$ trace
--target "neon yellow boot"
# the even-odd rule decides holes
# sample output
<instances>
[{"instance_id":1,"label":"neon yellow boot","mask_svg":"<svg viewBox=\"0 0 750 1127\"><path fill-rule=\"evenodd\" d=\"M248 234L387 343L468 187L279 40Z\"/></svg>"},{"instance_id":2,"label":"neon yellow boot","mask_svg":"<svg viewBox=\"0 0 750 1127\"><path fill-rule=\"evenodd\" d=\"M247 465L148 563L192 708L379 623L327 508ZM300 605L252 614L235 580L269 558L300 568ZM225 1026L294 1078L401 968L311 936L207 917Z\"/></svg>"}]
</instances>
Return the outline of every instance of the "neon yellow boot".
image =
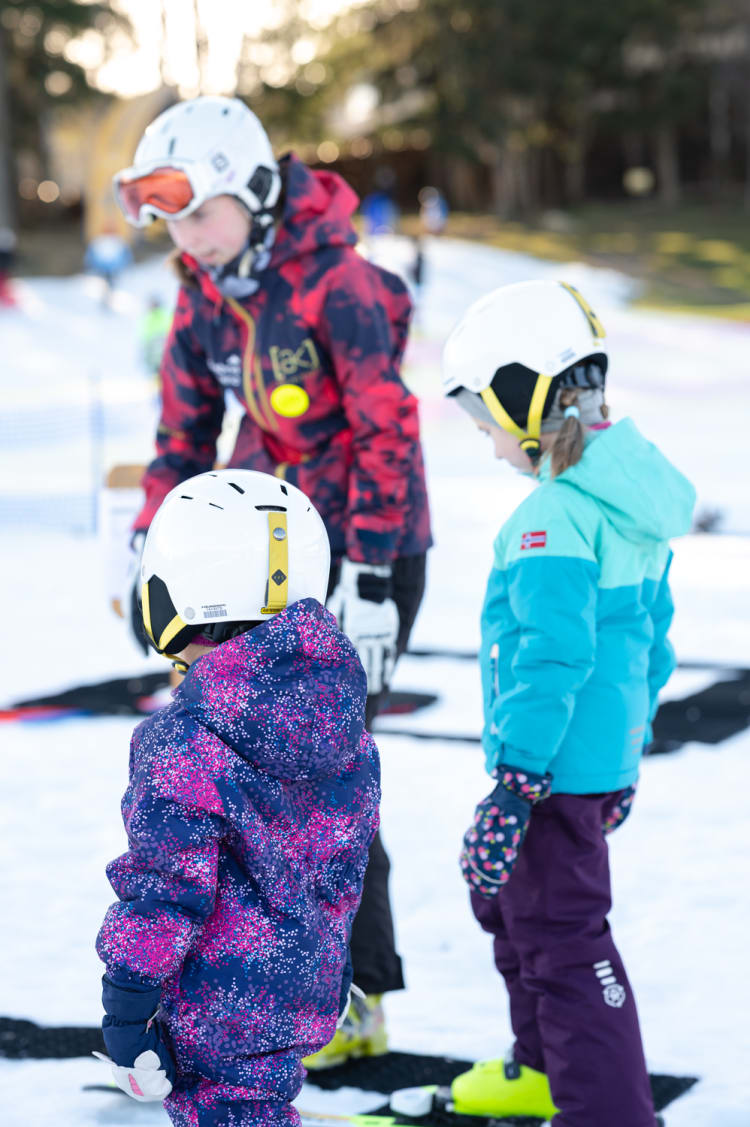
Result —
<instances>
[{"instance_id":1,"label":"neon yellow boot","mask_svg":"<svg viewBox=\"0 0 750 1127\"><path fill-rule=\"evenodd\" d=\"M342 1024L330 1042L319 1051L303 1059L303 1066L312 1071L331 1068L344 1063L350 1059L384 1055L388 1050L384 1011L381 1003L382 995L361 996L353 991L349 1010Z\"/></svg>"},{"instance_id":2,"label":"neon yellow boot","mask_svg":"<svg viewBox=\"0 0 750 1127\"><path fill-rule=\"evenodd\" d=\"M468 1071L456 1077L451 1086L453 1110L460 1114L495 1117L508 1116L520 1116L539 1117L548 1121L557 1111L551 1097L548 1080L545 1074L512 1061L500 1059L478 1062Z\"/></svg>"}]
</instances>

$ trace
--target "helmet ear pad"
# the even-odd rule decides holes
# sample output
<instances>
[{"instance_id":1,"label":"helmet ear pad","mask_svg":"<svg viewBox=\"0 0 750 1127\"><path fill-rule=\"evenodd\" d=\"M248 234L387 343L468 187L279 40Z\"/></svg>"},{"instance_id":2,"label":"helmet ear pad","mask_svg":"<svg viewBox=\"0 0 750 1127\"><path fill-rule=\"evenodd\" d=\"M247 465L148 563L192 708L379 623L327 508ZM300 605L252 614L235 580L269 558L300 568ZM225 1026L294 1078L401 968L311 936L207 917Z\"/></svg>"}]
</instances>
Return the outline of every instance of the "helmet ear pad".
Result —
<instances>
[{"instance_id":1,"label":"helmet ear pad","mask_svg":"<svg viewBox=\"0 0 750 1127\"><path fill-rule=\"evenodd\" d=\"M529 408L539 374L531 369L519 363L511 363L497 369L489 386L505 410L517 425L524 429L527 424ZM561 387L594 388L604 388L607 363L606 356L598 354L580 361L559 373L551 381L542 412L542 420L548 416Z\"/></svg>"},{"instance_id":2,"label":"helmet ear pad","mask_svg":"<svg viewBox=\"0 0 750 1127\"><path fill-rule=\"evenodd\" d=\"M506 412L520 428L525 429L527 425L530 404L540 374L518 362L498 367L489 386ZM542 419L548 415L561 380L561 375L552 379L542 412Z\"/></svg>"},{"instance_id":3,"label":"helmet ear pad","mask_svg":"<svg viewBox=\"0 0 750 1127\"><path fill-rule=\"evenodd\" d=\"M150 630L146 620L141 596L139 600L149 643L158 653L180 653L195 636L202 632L204 628L201 624L193 625L182 623L182 628L168 639L163 648L158 645L166 628L179 616L166 585L162 579L154 575L147 581Z\"/></svg>"}]
</instances>

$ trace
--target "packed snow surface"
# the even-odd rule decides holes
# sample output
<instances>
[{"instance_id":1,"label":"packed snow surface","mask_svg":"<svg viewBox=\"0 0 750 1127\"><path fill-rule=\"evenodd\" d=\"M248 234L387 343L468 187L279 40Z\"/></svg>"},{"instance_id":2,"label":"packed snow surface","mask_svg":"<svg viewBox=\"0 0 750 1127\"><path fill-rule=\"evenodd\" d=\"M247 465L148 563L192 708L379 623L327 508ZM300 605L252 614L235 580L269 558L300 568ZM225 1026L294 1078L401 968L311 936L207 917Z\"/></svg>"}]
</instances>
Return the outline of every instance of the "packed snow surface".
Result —
<instances>
[{"instance_id":1,"label":"packed snow surface","mask_svg":"<svg viewBox=\"0 0 750 1127\"><path fill-rule=\"evenodd\" d=\"M693 535L675 544L673 638L679 658L700 668L678 671L663 694L678 699L713 682L716 666L747 666L750 617L750 504L745 455L750 413L747 379L750 326L632 310L633 282L611 272L555 265L466 243L432 239L427 245L427 277L407 358L406 378L420 398L436 544L430 555L427 594L411 641L414 648L472 652L478 644L478 617L493 536L530 486L492 458L490 446L439 392L440 344L471 300L505 282L554 275L578 284L606 324L611 354L608 396L615 420L628 414L696 484L700 509L722 510L721 535ZM105 309L90 277L23 282L21 309L0 312L4 346L3 411L0 417L0 496L5 653L1 705L91 681L161 668L159 658L143 659L109 609L92 490L109 465L149 459L156 413L155 388L138 361L136 325L152 293L172 301L175 282L157 260L123 274L111 309ZM750 843L746 829L749 732L714 747L697 744L644 762L640 792L629 823L611 839L615 903L610 919L638 999L650 1071L701 1077L699 1084L667 1110L668 1127L746 1127L750 1122L747 1022ZM438 693L438 703L412 716L384 718L378 740L383 763L383 835L391 856L395 919L409 988L385 999L393 1048L475 1058L502 1055L511 1038L502 984L493 968L489 940L473 921L455 861L460 837L488 783L477 743L440 740L442 734L476 735L480 729L478 673L474 663L447 657L403 658L393 687ZM103 866L126 846L118 806L126 781L130 719L70 719L52 723L3 723L0 763L0 897L5 925L0 929L0 1013L51 1025L94 1024L100 1020L100 967L92 944L111 894ZM109 1080L104 1065L83 1060L0 1062L3 1127L167 1124L163 1109L81 1087ZM299 1103L310 1110L369 1111L381 1098L346 1091L324 1095L306 1086ZM405 270L412 244L396 238L381 240L374 252L380 262ZM396 733L407 729L436 733L431 742Z\"/></svg>"}]
</instances>

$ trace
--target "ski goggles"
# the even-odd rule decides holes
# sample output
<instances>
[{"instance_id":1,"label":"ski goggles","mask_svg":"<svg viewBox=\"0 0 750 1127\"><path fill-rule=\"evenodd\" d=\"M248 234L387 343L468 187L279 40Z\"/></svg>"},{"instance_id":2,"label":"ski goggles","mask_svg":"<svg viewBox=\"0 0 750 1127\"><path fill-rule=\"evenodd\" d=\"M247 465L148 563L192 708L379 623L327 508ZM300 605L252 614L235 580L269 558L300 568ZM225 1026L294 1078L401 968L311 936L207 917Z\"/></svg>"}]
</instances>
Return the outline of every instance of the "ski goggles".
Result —
<instances>
[{"instance_id":1,"label":"ski goggles","mask_svg":"<svg viewBox=\"0 0 750 1127\"><path fill-rule=\"evenodd\" d=\"M131 167L115 175L113 182L114 192L118 204L129 224L138 227L145 227L155 218L174 220L185 217L198 208L210 195L209 186L204 181L199 167L189 170L166 166L156 168L146 173L139 173Z\"/></svg>"}]
</instances>

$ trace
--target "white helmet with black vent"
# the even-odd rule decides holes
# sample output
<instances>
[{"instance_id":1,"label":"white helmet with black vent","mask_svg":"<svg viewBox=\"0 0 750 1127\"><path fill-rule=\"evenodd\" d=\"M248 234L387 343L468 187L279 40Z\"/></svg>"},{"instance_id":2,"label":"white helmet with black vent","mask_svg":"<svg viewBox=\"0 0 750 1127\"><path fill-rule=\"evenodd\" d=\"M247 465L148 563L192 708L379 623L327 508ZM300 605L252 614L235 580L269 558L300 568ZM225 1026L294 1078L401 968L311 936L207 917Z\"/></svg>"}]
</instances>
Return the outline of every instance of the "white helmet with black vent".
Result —
<instances>
[{"instance_id":1,"label":"white helmet with black vent","mask_svg":"<svg viewBox=\"0 0 750 1127\"><path fill-rule=\"evenodd\" d=\"M261 621L308 596L325 602L330 566L330 545L321 517L303 491L268 474L240 469L224 469L201 474L183 482L166 495L149 528L142 555L140 596L145 630L154 649L169 656L179 653L198 633L217 643L237 633L236 625Z\"/></svg>"},{"instance_id":2,"label":"white helmet with black vent","mask_svg":"<svg viewBox=\"0 0 750 1127\"><path fill-rule=\"evenodd\" d=\"M539 458L541 426L561 386L603 390L608 361L604 327L593 310L576 288L565 282L544 280L505 285L478 300L468 309L447 340L443 354L443 386L445 394L454 398L476 420L498 426L519 438L519 444L534 461Z\"/></svg>"},{"instance_id":3,"label":"white helmet with black vent","mask_svg":"<svg viewBox=\"0 0 750 1127\"><path fill-rule=\"evenodd\" d=\"M173 106L157 117L147 128L136 150L132 166L117 173L113 181L116 198L127 220L135 226L144 227L156 218L180 219L194 211L208 198L226 194L238 198L254 218L268 217L279 200L281 179L268 136L256 115L239 99L220 96L202 96Z\"/></svg>"}]
</instances>

